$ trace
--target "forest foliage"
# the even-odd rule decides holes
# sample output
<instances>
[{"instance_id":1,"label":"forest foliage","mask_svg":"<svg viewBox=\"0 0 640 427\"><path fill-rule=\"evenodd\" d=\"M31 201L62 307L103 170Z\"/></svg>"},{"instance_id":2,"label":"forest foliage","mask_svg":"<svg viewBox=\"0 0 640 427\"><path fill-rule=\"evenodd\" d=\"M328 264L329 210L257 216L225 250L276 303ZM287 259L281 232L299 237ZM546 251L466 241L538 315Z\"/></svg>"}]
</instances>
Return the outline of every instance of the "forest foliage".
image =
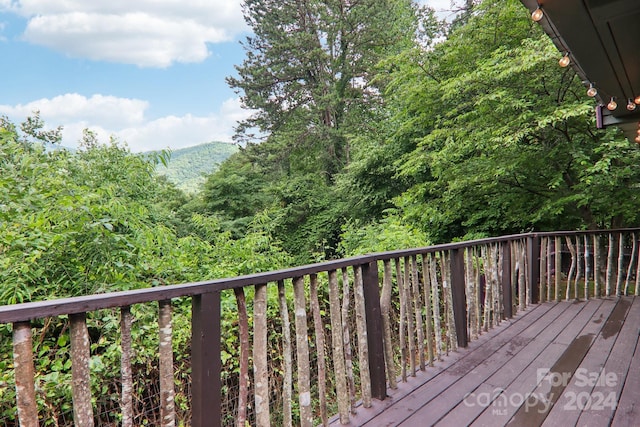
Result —
<instances>
[{"instance_id":1,"label":"forest foliage","mask_svg":"<svg viewBox=\"0 0 640 427\"><path fill-rule=\"evenodd\" d=\"M407 229L422 236L421 242L441 243L453 240L535 230L576 229L631 226L638 224L638 147L625 139L617 129L599 130L595 127L593 100L585 95L585 86L571 68L557 67L558 51L518 1L465 2L466 7L453 23L439 22L432 11L404 1L362 1L343 11L343 2L246 2L247 21L256 32L244 44L248 57L228 83L240 90L244 104L258 112L238 128L237 138L248 143L208 178L201 195L205 212L218 214L231 232L240 235L256 213L268 213L274 234L298 263L347 255L345 240L368 230L374 240L386 224L402 224L401 237ZM296 4L310 7L302 16ZM367 25L353 25L364 17Z\"/></svg>"},{"instance_id":2,"label":"forest foliage","mask_svg":"<svg viewBox=\"0 0 640 427\"><path fill-rule=\"evenodd\" d=\"M557 67L558 52L518 0L469 1L453 23L440 22L433 11L406 0L363 0L356 2L305 0L246 0L243 13L254 33L243 43L247 57L228 81L255 114L238 126L236 138L241 148L218 166L196 193L186 193L158 173L169 154L135 155L118 141L100 142L88 129L77 152L50 148L60 142L60 130L48 130L37 115L21 125L0 121L0 303L6 304L239 275L356 254L518 232L638 226L640 219L640 149L615 129L596 130L592 101L574 70ZM54 372L69 376L64 354L68 342L60 341L63 319L43 329L38 351L61 361ZM42 405L66 392L56 386L59 378L42 376ZM223 350L232 373L237 343L230 338ZM148 375L150 352L137 355L140 378ZM186 351L188 333L176 328L176 348ZM116 364L117 350L104 350L103 365ZM116 320L105 315L105 335ZM138 336L154 348L152 333ZM0 359L0 372L6 372L8 361ZM2 405L0 415L13 409ZM179 302L177 310L189 310Z\"/></svg>"}]
</instances>

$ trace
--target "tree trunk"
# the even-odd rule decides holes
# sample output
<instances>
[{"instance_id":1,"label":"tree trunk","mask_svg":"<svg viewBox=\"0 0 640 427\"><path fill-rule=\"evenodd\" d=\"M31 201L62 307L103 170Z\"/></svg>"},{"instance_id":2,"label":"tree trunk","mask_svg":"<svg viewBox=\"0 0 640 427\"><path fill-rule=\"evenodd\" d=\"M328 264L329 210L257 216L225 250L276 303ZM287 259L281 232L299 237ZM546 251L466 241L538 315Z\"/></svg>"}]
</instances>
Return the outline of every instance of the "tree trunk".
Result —
<instances>
[{"instance_id":1,"label":"tree trunk","mask_svg":"<svg viewBox=\"0 0 640 427\"><path fill-rule=\"evenodd\" d=\"M236 423L237 427L245 427L247 418L248 394L249 372L249 332L247 308L244 288L235 288L234 291L238 313L239 340L240 344L239 355L239 372L238 411Z\"/></svg>"},{"instance_id":2,"label":"tree trunk","mask_svg":"<svg viewBox=\"0 0 640 427\"><path fill-rule=\"evenodd\" d=\"M343 298L341 311L343 330L343 338L346 370L350 396L351 400L351 409L352 413L355 413L356 396L355 391L355 383L353 369L351 339L349 320L350 306L350 289L348 273L347 269L342 269L343 289Z\"/></svg>"},{"instance_id":3,"label":"tree trunk","mask_svg":"<svg viewBox=\"0 0 640 427\"><path fill-rule=\"evenodd\" d=\"M547 277L549 273L547 270L548 245L547 242L548 238L542 236L540 246L541 250L540 261L540 302L544 302L546 299L546 283Z\"/></svg>"},{"instance_id":4,"label":"tree trunk","mask_svg":"<svg viewBox=\"0 0 640 427\"><path fill-rule=\"evenodd\" d=\"M581 262L580 257L583 256L582 243L583 240L581 236L578 235L576 238L576 249L577 267L575 280L574 285L574 299L578 300L578 285L584 273L583 268L584 264Z\"/></svg>"},{"instance_id":5,"label":"tree trunk","mask_svg":"<svg viewBox=\"0 0 640 427\"><path fill-rule=\"evenodd\" d=\"M283 386L283 427L292 427L292 396L293 378L292 353L291 330L288 306L284 284L284 280L279 280L278 285L279 307L282 323L284 371Z\"/></svg>"},{"instance_id":6,"label":"tree trunk","mask_svg":"<svg viewBox=\"0 0 640 427\"><path fill-rule=\"evenodd\" d=\"M425 371L425 356L424 333L423 317L422 316L423 309L419 286L420 282L419 282L417 262L416 256L415 255L411 257L411 265L413 298L417 335L417 346L419 365L421 371Z\"/></svg>"},{"instance_id":7,"label":"tree trunk","mask_svg":"<svg viewBox=\"0 0 640 427\"><path fill-rule=\"evenodd\" d=\"M590 273L589 262L589 239L587 235L584 235L584 276L585 281L584 290L584 297L585 301L589 299L589 277Z\"/></svg>"},{"instance_id":8,"label":"tree trunk","mask_svg":"<svg viewBox=\"0 0 640 427\"><path fill-rule=\"evenodd\" d=\"M383 327L385 351L385 361L386 369L389 385L391 389L397 389L395 364L393 354L393 350L391 328L391 320L390 316L392 287L392 279L391 260L384 260L384 268L383 285L380 300Z\"/></svg>"},{"instance_id":9,"label":"tree trunk","mask_svg":"<svg viewBox=\"0 0 640 427\"><path fill-rule=\"evenodd\" d=\"M316 346L318 370L318 386L320 413L323 427L328 425L327 406L326 398L327 394L326 389L326 372L325 349L325 342L324 329L321 316L318 295L318 282L316 274L310 275L310 304L314 320L314 329L316 341Z\"/></svg>"},{"instance_id":10,"label":"tree trunk","mask_svg":"<svg viewBox=\"0 0 640 427\"><path fill-rule=\"evenodd\" d=\"M405 305L405 313L407 324L407 329L408 345L410 368L410 375L415 378L416 372L416 362L415 329L412 314L411 282L410 271L410 264L409 257L403 257L404 267L403 291L405 296L404 301Z\"/></svg>"},{"instance_id":11,"label":"tree trunk","mask_svg":"<svg viewBox=\"0 0 640 427\"><path fill-rule=\"evenodd\" d=\"M612 234L610 232L608 239L609 244L608 245L607 264L606 273L605 292L606 296L610 296L612 287L613 277L614 272L613 267L615 257L614 254L614 248L615 240Z\"/></svg>"},{"instance_id":12,"label":"tree trunk","mask_svg":"<svg viewBox=\"0 0 640 427\"><path fill-rule=\"evenodd\" d=\"M19 425L22 427L38 427L38 415L36 403L34 380L34 368L32 338L31 326L30 322L13 323L13 351L16 393L16 401Z\"/></svg>"},{"instance_id":13,"label":"tree trunk","mask_svg":"<svg viewBox=\"0 0 640 427\"><path fill-rule=\"evenodd\" d=\"M567 276L567 283L565 297L566 301L570 299L570 294L571 282L573 278L574 273L576 269L577 261L577 251L572 242L571 237L567 236L565 238L571 257L571 264L569 272Z\"/></svg>"},{"instance_id":14,"label":"tree trunk","mask_svg":"<svg viewBox=\"0 0 640 427\"><path fill-rule=\"evenodd\" d=\"M502 314L500 302L502 300L501 295L501 291L499 275L499 267L501 264L499 247L496 243L489 246L489 251L491 263L491 268L492 298L492 327L497 326L502 318Z\"/></svg>"},{"instance_id":15,"label":"tree trunk","mask_svg":"<svg viewBox=\"0 0 640 427\"><path fill-rule=\"evenodd\" d=\"M599 236L594 234L593 237L594 247L593 251L594 261L594 267L593 271L594 281L594 297L601 297L601 291L601 256L600 241Z\"/></svg>"},{"instance_id":16,"label":"tree trunk","mask_svg":"<svg viewBox=\"0 0 640 427\"><path fill-rule=\"evenodd\" d=\"M451 251L447 251L442 254L443 293L443 297L445 301L447 323L446 321L447 329L447 340L448 338L447 350L457 351L458 346L457 341L457 337L453 307L453 290L452 288L453 284L451 274Z\"/></svg>"},{"instance_id":17,"label":"tree trunk","mask_svg":"<svg viewBox=\"0 0 640 427\"><path fill-rule=\"evenodd\" d=\"M70 323L71 354L72 366L72 388L74 420L74 425L78 427L94 427L93 411L91 400L91 388L89 364L90 358L90 344L88 332L86 324L86 317L85 313L69 315Z\"/></svg>"},{"instance_id":18,"label":"tree trunk","mask_svg":"<svg viewBox=\"0 0 640 427\"><path fill-rule=\"evenodd\" d=\"M371 407L371 400L372 396L368 352L368 346L366 324L367 320L365 310L362 270L361 266L354 266L354 301L356 316L356 323L358 342L358 348L362 405L365 409Z\"/></svg>"},{"instance_id":19,"label":"tree trunk","mask_svg":"<svg viewBox=\"0 0 640 427\"><path fill-rule=\"evenodd\" d=\"M402 382L407 382L407 361L409 356L408 353L407 343L406 308L406 294L404 291L402 267L399 257L395 259L396 274L396 278L398 290L400 307L399 320L399 340L401 359L401 374Z\"/></svg>"},{"instance_id":20,"label":"tree trunk","mask_svg":"<svg viewBox=\"0 0 640 427\"><path fill-rule=\"evenodd\" d=\"M121 319L121 379L122 383L121 390L121 395L122 427L133 427L133 382L131 360L133 359L131 331L132 323L132 319L129 305L125 306L120 309Z\"/></svg>"},{"instance_id":21,"label":"tree trunk","mask_svg":"<svg viewBox=\"0 0 640 427\"><path fill-rule=\"evenodd\" d=\"M561 273L561 258L562 260L561 250L562 250L560 237L556 237L555 240L555 292L554 301L559 301L559 296Z\"/></svg>"},{"instance_id":22,"label":"tree trunk","mask_svg":"<svg viewBox=\"0 0 640 427\"><path fill-rule=\"evenodd\" d=\"M619 235L618 256L618 268L616 282L616 295L619 296L622 294L622 287L624 272L624 236L621 232Z\"/></svg>"},{"instance_id":23,"label":"tree trunk","mask_svg":"<svg viewBox=\"0 0 640 427\"><path fill-rule=\"evenodd\" d=\"M630 258L626 276L625 281L624 291L624 295L628 295L629 291L629 285L634 265L635 265L637 253L637 243L636 234L632 232L632 253Z\"/></svg>"},{"instance_id":24,"label":"tree trunk","mask_svg":"<svg viewBox=\"0 0 640 427\"><path fill-rule=\"evenodd\" d=\"M481 246L481 255L483 260L484 274L485 279L484 294L484 309L483 330L487 332L491 323L492 296L491 275L491 264L489 258L489 251L486 245Z\"/></svg>"},{"instance_id":25,"label":"tree trunk","mask_svg":"<svg viewBox=\"0 0 640 427\"><path fill-rule=\"evenodd\" d=\"M505 318L505 308L503 303L504 299L504 290L502 286L502 277L504 261L504 254L503 245L496 243L495 248L495 252L497 260L495 267L494 277L495 277L494 283L496 288L496 293L497 297L495 301L496 311L497 313L495 325L499 325L501 321Z\"/></svg>"},{"instance_id":26,"label":"tree trunk","mask_svg":"<svg viewBox=\"0 0 640 427\"><path fill-rule=\"evenodd\" d=\"M343 329L339 294L337 272L333 270L329 272L329 294L331 317L332 347L333 361L335 373L336 391L339 415L341 424L348 424L350 420L349 416L350 408L350 399L347 381L347 376L344 355L344 344L342 336L342 329Z\"/></svg>"},{"instance_id":27,"label":"tree trunk","mask_svg":"<svg viewBox=\"0 0 640 427\"><path fill-rule=\"evenodd\" d=\"M307 315L305 298L304 277L293 278L294 283L295 322L296 326L296 340L299 402L300 408L300 423L301 427L311 427L313 424L313 417L311 403L310 378L310 368L308 338Z\"/></svg>"},{"instance_id":28,"label":"tree trunk","mask_svg":"<svg viewBox=\"0 0 640 427\"><path fill-rule=\"evenodd\" d=\"M433 294L432 305L433 309L432 312L434 325L435 345L436 359L441 360L442 350L442 332L441 328L440 305L439 285L438 280L435 253L430 255L429 260L429 266L432 290Z\"/></svg>"},{"instance_id":29,"label":"tree trunk","mask_svg":"<svg viewBox=\"0 0 640 427\"><path fill-rule=\"evenodd\" d=\"M161 423L162 427L175 427L175 397L174 374L173 358L172 335L172 306L170 300L158 301L159 307L159 363L160 385L160 405Z\"/></svg>"},{"instance_id":30,"label":"tree trunk","mask_svg":"<svg viewBox=\"0 0 640 427\"><path fill-rule=\"evenodd\" d=\"M432 321L433 323L432 312L431 290L430 275L427 254L423 254L422 257L423 284L424 288L425 306L426 312L425 316L426 320L426 331L427 349L429 361L429 366L433 366L434 359L433 336L433 330Z\"/></svg>"},{"instance_id":31,"label":"tree trunk","mask_svg":"<svg viewBox=\"0 0 640 427\"><path fill-rule=\"evenodd\" d=\"M468 329L471 340L475 340L478 336L476 326L476 315L475 311L476 295L475 297L476 289L473 258L472 251L472 247L465 248L465 278L467 299Z\"/></svg>"},{"instance_id":32,"label":"tree trunk","mask_svg":"<svg viewBox=\"0 0 640 427\"><path fill-rule=\"evenodd\" d=\"M483 334L482 333L482 306L483 302L482 297L481 286L481 253L480 248L474 246L473 251L473 255L475 259L475 285L476 283L475 301L476 315L475 313L476 323L476 329L479 335ZM512 271L512 284L516 284L517 277L515 277L515 268ZM514 251L515 250L514 245L511 245L511 250ZM515 257L511 258L515 260ZM515 292L514 294L514 300L515 298Z\"/></svg>"},{"instance_id":33,"label":"tree trunk","mask_svg":"<svg viewBox=\"0 0 640 427\"><path fill-rule=\"evenodd\" d=\"M551 275L552 269L552 252L553 244L551 238L547 238L547 265L546 298L547 301L551 301L551 279L552 273Z\"/></svg>"},{"instance_id":34,"label":"tree trunk","mask_svg":"<svg viewBox=\"0 0 640 427\"><path fill-rule=\"evenodd\" d=\"M268 334L267 311L267 285L255 285L255 291L253 313L254 336L253 353L254 374L255 392L254 390L256 421L256 425L260 427L270 426L269 389L268 364Z\"/></svg>"}]
</instances>

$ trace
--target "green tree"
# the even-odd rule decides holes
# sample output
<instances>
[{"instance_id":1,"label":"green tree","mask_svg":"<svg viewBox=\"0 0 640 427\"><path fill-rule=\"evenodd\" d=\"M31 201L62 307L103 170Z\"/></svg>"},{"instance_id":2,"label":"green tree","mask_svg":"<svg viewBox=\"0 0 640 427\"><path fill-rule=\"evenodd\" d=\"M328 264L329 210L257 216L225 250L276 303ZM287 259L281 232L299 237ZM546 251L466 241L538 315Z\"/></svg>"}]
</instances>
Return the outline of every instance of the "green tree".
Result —
<instances>
[{"instance_id":1,"label":"green tree","mask_svg":"<svg viewBox=\"0 0 640 427\"><path fill-rule=\"evenodd\" d=\"M415 24L411 2L407 0L365 0L356 2L305 0L250 0L244 3L245 19L254 32L244 43L247 56L242 65L237 66L238 76L228 78L229 85L241 91L244 106L255 110L253 116L241 124L238 130L238 137L251 137L248 131L255 128L265 136L285 136L283 143L289 151L305 150L314 163L314 170L319 163L329 178L348 162L349 148L344 132L366 123L366 115L380 103L379 89L375 83L376 66L381 59L407 46L411 39Z\"/></svg>"},{"instance_id":2,"label":"green tree","mask_svg":"<svg viewBox=\"0 0 640 427\"><path fill-rule=\"evenodd\" d=\"M638 222L638 199L634 183L640 178L639 151L615 130L597 131L593 118L593 106L574 70L558 68L556 61L558 54L548 38L528 17L525 9L516 0L482 1L468 21L450 34L448 39L431 50L404 56L389 88L396 122L401 123L393 139L399 146L414 147L401 156L397 164L400 176L411 183L410 189L395 200L406 216L424 229L433 241L441 242L464 236L492 235L534 229L589 228L631 225Z\"/></svg>"},{"instance_id":3,"label":"green tree","mask_svg":"<svg viewBox=\"0 0 640 427\"><path fill-rule=\"evenodd\" d=\"M240 92L244 105L254 111L253 115L239 125L236 137L247 143L246 148L218 173L211 176L206 186L204 201L210 212L219 212L242 228L258 210L268 208L277 223L275 229L285 248L298 256L298 261L309 261L317 252L321 257L335 255L345 208L333 187L336 177L350 161L353 136L376 125L383 102L381 92L385 81L378 78L380 61L410 45L417 27L414 8L409 0L365 0L356 2L305 0L249 0L244 5L245 17L254 34L245 41L246 59L237 68L238 76L228 78L228 83ZM265 142L254 144L262 138Z\"/></svg>"},{"instance_id":4,"label":"green tree","mask_svg":"<svg viewBox=\"0 0 640 427\"><path fill-rule=\"evenodd\" d=\"M133 288L150 285L153 279L161 277L163 282L180 281L186 277L157 271L149 272L144 254L173 251L177 235L173 227L176 221L170 198L179 196L166 182L155 178L155 162L142 155L134 155L116 141L100 144L93 133L86 130L80 149L74 153L61 149L49 149L50 142L58 138L56 133L44 131L44 125L37 116L22 124L22 134L5 119L0 127L0 207L0 264L0 300L5 303Z\"/></svg>"}]
</instances>

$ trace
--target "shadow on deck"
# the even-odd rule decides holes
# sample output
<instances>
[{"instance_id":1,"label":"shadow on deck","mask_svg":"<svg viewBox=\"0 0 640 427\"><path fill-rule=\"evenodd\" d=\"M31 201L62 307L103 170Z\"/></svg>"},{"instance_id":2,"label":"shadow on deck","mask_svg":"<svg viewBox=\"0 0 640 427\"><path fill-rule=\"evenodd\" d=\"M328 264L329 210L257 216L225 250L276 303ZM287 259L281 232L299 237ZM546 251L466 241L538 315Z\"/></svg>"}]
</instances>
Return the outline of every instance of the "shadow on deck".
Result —
<instances>
[{"instance_id":1,"label":"shadow on deck","mask_svg":"<svg viewBox=\"0 0 640 427\"><path fill-rule=\"evenodd\" d=\"M640 298L623 297L569 302L549 302L533 306L470 343L468 347L451 354L392 390L385 401L376 401L370 409L359 408L350 425L367 426L460 426L467 425L492 427L502 425L527 426L567 426L571 425L608 426L625 426L640 425L640 345L638 341L640 330ZM340 425L335 419L332 425Z\"/></svg>"}]
</instances>

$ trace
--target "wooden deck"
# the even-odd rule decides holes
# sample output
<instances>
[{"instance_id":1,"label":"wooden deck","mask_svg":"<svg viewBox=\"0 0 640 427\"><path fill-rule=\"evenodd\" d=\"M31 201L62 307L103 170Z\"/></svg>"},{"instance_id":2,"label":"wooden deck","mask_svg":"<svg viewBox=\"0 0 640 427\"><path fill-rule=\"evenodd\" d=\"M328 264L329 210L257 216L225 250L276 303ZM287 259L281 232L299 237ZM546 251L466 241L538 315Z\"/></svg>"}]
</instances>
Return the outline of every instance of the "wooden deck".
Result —
<instances>
[{"instance_id":1,"label":"wooden deck","mask_svg":"<svg viewBox=\"0 0 640 427\"><path fill-rule=\"evenodd\" d=\"M640 296L569 302L545 303L534 306L470 343L469 347L452 354L403 383L384 401L375 401L372 408L359 408L350 425L377 427L386 426L498 426L502 425L525 426L640 426Z\"/></svg>"}]
</instances>

